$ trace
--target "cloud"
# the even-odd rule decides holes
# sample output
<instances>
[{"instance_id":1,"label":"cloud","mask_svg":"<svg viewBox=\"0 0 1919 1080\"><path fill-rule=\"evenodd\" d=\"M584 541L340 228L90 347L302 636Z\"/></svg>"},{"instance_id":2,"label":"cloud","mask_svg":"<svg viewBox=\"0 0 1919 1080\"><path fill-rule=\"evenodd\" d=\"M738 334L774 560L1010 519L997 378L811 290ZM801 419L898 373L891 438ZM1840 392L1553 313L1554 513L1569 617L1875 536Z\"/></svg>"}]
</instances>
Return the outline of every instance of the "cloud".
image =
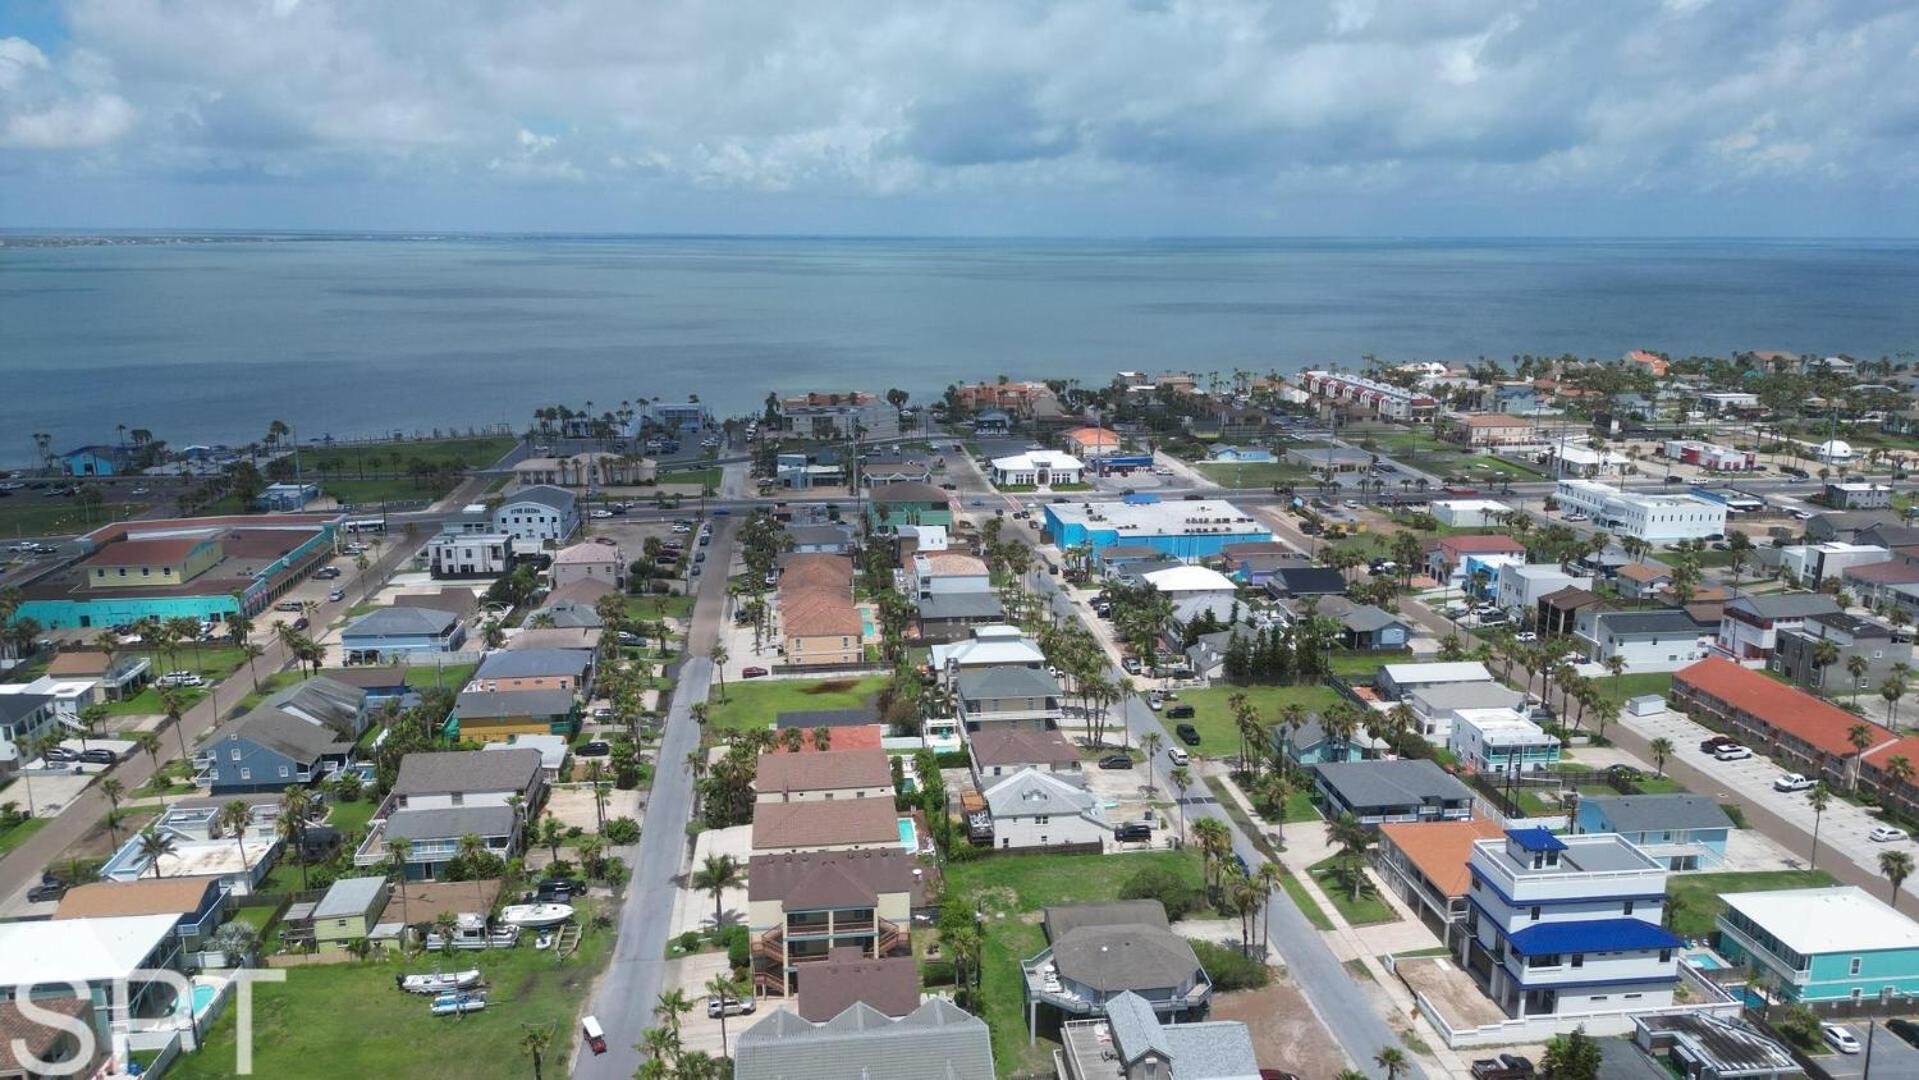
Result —
<instances>
[{"instance_id":1,"label":"cloud","mask_svg":"<svg viewBox=\"0 0 1919 1080\"><path fill-rule=\"evenodd\" d=\"M78 70L60 71L37 46L21 37L0 37L0 149L50 151L95 148L108 145L130 131L136 116L130 104L118 95L86 85L90 63L83 59Z\"/></svg>"},{"instance_id":2,"label":"cloud","mask_svg":"<svg viewBox=\"0 0 1919 1080\"><path fill-rule=\"evenodd\" d=\"M66 0L65 40L56 58L22 38L0 39L0 173L85 174L165 185L217 180L273 186L365 184L500 194L556 184L652 206L726 205L741 192L804 206L932 200L973 207L1087 205L1199 205L1222 220L1267 221L1275 210L1366 196L1416 201L1550 196L1572 205L1591 195L1831 200L1833 188L1898 200L1919 178L1919 81L1906 77L1919 42L1919 9L1896 0L1813 0L1761 6L1670 0L1516 6L1502 0L1261 2L1257 0L931 0L924 4L565 0L506 6L442 0L257 3L253 0Z\"/></svg>"}]
</instances>

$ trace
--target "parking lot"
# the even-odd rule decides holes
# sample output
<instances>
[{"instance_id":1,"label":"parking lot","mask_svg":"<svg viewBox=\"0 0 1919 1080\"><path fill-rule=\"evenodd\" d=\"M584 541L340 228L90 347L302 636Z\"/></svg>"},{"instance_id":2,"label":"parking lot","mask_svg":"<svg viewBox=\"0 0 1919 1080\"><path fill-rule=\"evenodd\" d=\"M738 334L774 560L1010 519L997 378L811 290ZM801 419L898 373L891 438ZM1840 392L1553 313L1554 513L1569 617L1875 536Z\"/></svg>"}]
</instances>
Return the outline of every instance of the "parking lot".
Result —
<instances>
[{"instance_id":1,"label":"parking lot","mask_svg":"<svg viewBox=\"0 0 1919 1080\"><path fill-rule=\"evenodd\" d=\"M1883 1022L1858 1021L1834 1021L1851 1031L1862 1047L1862 1052L1857 1054L1830 1053L1819 1057L1819 1065L1835 1080L1864 1080L1869 1059L1871 1076L1875 1080L1895 1078L1910 1080L1919 1077L1919 1050L1882 1026ZM1863 1051L1870 1037L1870 1059Z\"/></svg>"}]
</instances>

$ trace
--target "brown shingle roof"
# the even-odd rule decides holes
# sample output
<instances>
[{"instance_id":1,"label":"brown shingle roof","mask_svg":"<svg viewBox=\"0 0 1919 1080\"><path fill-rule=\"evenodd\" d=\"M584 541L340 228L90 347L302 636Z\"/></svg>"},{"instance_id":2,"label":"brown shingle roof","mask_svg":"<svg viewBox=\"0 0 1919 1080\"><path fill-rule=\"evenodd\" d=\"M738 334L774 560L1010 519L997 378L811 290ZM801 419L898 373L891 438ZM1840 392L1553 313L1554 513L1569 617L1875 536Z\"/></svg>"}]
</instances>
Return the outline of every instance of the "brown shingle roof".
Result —
<instances>
[{"instance_id":1,"label":"brown shingle roof","mask_svg":"<svg viewBox=\"0 0 1919 1080\"><path fill-rule=\"evenodd\" d=\"M364 689L381 688L405 684L406 668L398 666L357 666L326 671L324 676L346 685Z\"/></svg>"},{"instance_id":2,"label":"brown shingle roof","mask_svg":"<svg viewBox=\"0 0 1919 1080\"><path fill-rule=\"evenodd\" d=\"M28 1053L45 1061L63 1038L70 1037L64 1029L26 1019L10 993L0 1004L0 1072L8 1075L25 1074L26 1066L16 1055L13 1048L17 1040ZM36 1007L78 1019L91 1019L93 1005L90 1000L74 997L37 998L32 1002Z\"/></svg>"},{"instance_id":3,"label":"brown shingle roof","mask_svg":"<svg viewBox=\"0 0 1919 1080\"><path fill-rule=\"evenodd\" d=\"M752 856L748 866L749 901L778 900L790 908L849 906L874 903L881 894L910 893L916 906L924 900L921 892L922 876L913 856L895 847L849 851L784 853Z\"/></svg>"},{"instance_id":4,"label":"brown shingle roof","mask_svg":"<svg viewBox=\"0 0 1919 1080\"><path fill-rule=\"evenodd\" d=\"M76 650L58 653L50 662L46 670L47 674L56 676L101 675L109 670L109 658L104 652L93 650Z\"/></svg>"},{"instance_id":5,"label":"brown shingle roof","mask_svg":"<svg viewBox=\"0 0 1919 1080\"><path fill-rule=\"evenodd\" d=\"M764 803L755 805L751 848L756 851L774 851L782 849L816 850L837 845L890 845L899 843L898 815L889 799L853 799L815 802Z\"/></svg>"},{"instance_id":6,"label":"brown shingle roof","mask_svg":"<svg viewBox=\"0 0 1919 1080\"><path fill-rule=\"evenodd\" d=\"M882 749L840 749L822 752L791 754L763 754L758 758L755 786L759 792L803 792L891 786L890 760Z\"/></svg>"},{"instance_id":7,"label":"brown shingle roof","mask_svg":"<svg viewBox=\"0 0 1919 1080\"><path fill-rule=\"evenodd\" d=\"M1071 764L1078 761L1078 753L1071 743L1057 730L1039 731L1017 730L983 730L970 734L969 739L975 760L982 766Z\"/></svg>"},{"instance_id":8,"label":"brown shingle roof","mask_svg":"<svg viewBox=\"0 0 1919 1080\"><path fill-rule=\"evenodd\" d=\"M208 537L129 540L107 545L104 549L87 560L90 565L111 566L167 566L182 562L201 544L208 542Z\"/></svg>"},{"instance_id":9,"label":"brown shingle roof","mask_svg":"<svg viewBox=\"0 0 1919 1080\"><path fill-rule=\"evenodd\" d=\"M497 879L483 879L475 881L447 882L406 881L396 888L386 907L386 918L408 920L410 925L432 924L440 913L487 912L500 893L503 882Z\"/></svg>"},{"instance_id":10,"label":"brown shingle roof","mask_svg":"<svg viewBox=\"0 0 1919 1080\"><path fill-rule=\"evenodd\" d=\"M797 1005L801 1018L816 1023L825 1023L855 1003L863 1003L890 1017L903 1017L920 1005L920 979L916 960L911 956L898 956L875 959L865 956L856 948L837 949L826 962L808 965Z\"/></svg>"},{"instance_id":11,"label":"brown shingle roof","mask_svg":"<svg viewBox=\"0 0 1919 1080\"><path fill-rule=\"evenodd\" d=\"M217 879L204 877L177 877L123 882L97 882L80 885L68 891L62 898L54 914L53 919L70 919L193 913L199 909L209 889L217 888Z\"/></svg>"},{"instance_id":12,"label":"brown shingle roof","mask_svg":"<svg viewBox=\"0 0 1919 1080\"><path fill-rule=\"evenodd\" d=\"M1464 896L1470 884L1470 873L1467 865L1474 841L1499 837L1502 830L1497 823L1482 819L1463 821L1442 821L1382 824L1380 834L1406 855L1409 861L1447 897Z\"/></svg>"},{"instance_id":13,"label":"brown shingle roof","mask_svg":"<svg viewBox=\"0 0 1919 1080\"><path fill-rule=\"evenodd\" d=\"M1671 576L1671 569L1660 563L1639 563L1635 562L1618 567L1617 576L1642 584L1650 583Z\"/></svg>"}]
</instances>

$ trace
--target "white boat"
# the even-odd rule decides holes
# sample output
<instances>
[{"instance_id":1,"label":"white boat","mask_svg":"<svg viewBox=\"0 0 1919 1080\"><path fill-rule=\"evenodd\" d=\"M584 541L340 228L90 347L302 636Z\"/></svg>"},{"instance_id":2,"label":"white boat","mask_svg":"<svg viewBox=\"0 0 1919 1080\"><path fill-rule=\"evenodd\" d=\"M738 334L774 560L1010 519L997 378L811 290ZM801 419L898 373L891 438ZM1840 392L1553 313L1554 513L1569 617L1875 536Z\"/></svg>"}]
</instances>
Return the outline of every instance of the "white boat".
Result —
<instances>
[{"instance_id":1,"label":"white boat","mask_svg":"<svg viewBox=\"0 0 1919 1080\"><path fill-rule=\"evenodd\" d=\"M473 969L464 971L423 974L396 975L396 986L409 993L441 995L452 991L464 990L477 985L481 979L480 971Z\"/></svg>"},{"instance_id":2,"label":"white boat","mask_svg":"<svg viewBox=\"0 0 1919 1080\"><path fill-rule=\"evenodd\" d=\"M469 1012L478 1012L486 1007L486 998L481 995L458 992L438 995L433 1001L429 1011L434 1015L452 1015Z\"/></svg>"},{"instance_id":3,"label":"white boat","mask_svg":"<svg viewBox=\"0 0 1919 1080\"><path fill-rule=\"evenodd\" d=\"M535 903L529 904L509 905L501 910L498 917L500 922L524 928L541 928L555 926L572 918L575 910L571 905L556 903Z\"/></svg>"},{"instance_id":4,"label":"white boat","mask_svg":"<svg viewBox=\"0 0 1919 1080\"><path fill-rule=\"evenodd\" d=\"M551 947L553 940L553 934L551 930L542 930L538 935L535 944L535 950L545 950Z\"/></svg>"}]
</instances>

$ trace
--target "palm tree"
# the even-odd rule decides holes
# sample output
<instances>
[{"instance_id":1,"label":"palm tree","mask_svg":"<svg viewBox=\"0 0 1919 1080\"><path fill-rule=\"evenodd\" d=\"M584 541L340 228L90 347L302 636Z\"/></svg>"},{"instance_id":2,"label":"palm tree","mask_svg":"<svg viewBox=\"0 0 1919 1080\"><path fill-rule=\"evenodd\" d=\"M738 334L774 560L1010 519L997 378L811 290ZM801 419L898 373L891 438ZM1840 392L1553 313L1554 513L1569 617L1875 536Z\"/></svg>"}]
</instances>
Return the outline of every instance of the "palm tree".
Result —
<instances>
[{"instance_id":1,"label":"palm tree","mask_svg":"<svg viewBox=\"0 0 1919 1080\"><path fill-rule=\"evenodd\" d=\"M1893 755L1885 764L1882 771L1885 779L1881 796L1889 801L1896 798L1903 802L1911 802L1907 796L1907 789L1915 774L1915 768L1911 760L1905 755Z\"/></svg>"},{"instance_id":2,"label":"palm tree","mask_svg":"<svg viewBox=\"0 0 1919 1080\"><path fill-rule=\"evenodd\" d=\"M704 988L708 994L721 1000L722 1002L743 1000L752 991L741 982L723 973L708 980ZM720 1013L720 1025L722 1040L722 1059L729 1056L726 1008L721 1008Z\"/></svg>"},{"instance_id":3,"label":"palm tree","mask_svg":"<svg viewBox=\"0 0 1919 1080\"><path fill-rule=\"evenodd\" d=\"M1652 740L1649 744L1649 749L1655 760L1657 775L1663 778L1663 767L1674 751L1674 746L1671 740L1665 737L1659 737Z\"/></svg>"},{"instance_id":4,"label":"palm tree","mask_svg":"<svg viewBox=\"0 0 1919 1080\"><path fill-rule=\"evenodd\" d=\"M457 916L451 910L443 910L436 915L434 921L435 932L440 936L442 952L450 955L456 945L454 940L458 925Z\"/></svg>"},{"instance_id":5,"label":"palm tree","mask_svg":"<svg viewBox=\"0 0 1919 1080\"><path fill-rule=\"evenodd\" d=\"M313 797L309 788L289 787L282 795L279 811L279 823L285 835L293 844L301 874L302 890L308 889L308 872L305 843L308 819L313 810Z\"/></svg>"},{"instance_id":6,"label":"palm tree","mask_svg":"<svg viewBox=\"0 0 1919 1080\"><path fill-rule=\"evenodd\" d=\"M1815 825L1812 835L1812 843L1809 860L1809 866L1816 869L1819 832L1823 815L1831 804L1832 794L1825 781L1821 780L1815 784L1810 793L1808 802L1815 814Z\"/></svg>"},{"instance_id":7,"label":"palm tree","mask_svg":"<svg viewBox=\"0 0 1919 1080\"><path fill-rule=\"evenodd\" d=\"M723 917L722 897L725 890L739 885L744 878L741 865L730 855L721 854L717 855L709 854L704 860L702 866L692 874L690 883L695 890L709 892L713 896L716 932L724 926Z\"/></svg>"},{"instance_id":8,"label":"palm tree","mask_svg":"<svg viewBox=\"0 0 1919 1080\"><path fill-rule=\"evenodd\" d=\"M1856 653L1846 660L1846 669L1851 678L1850 690L1853 703L1856 707L1859 692L1864 680L1870 669L1870 662L1864 655Z\"/></svg>"},{"instance_id":9,"label":"palm tree","mask_svg":"<svg viewBox=\"0 0 1919 1080\"><path fill-rule=\"evenodd\" d=\"M551 1045L553 1037L551 1028L526 1026L520 1041L520 1048L531 1057L535 1073L535 1080L543 1080L543 1059Z\"/></svg>"},{"instance_id":10,"label":"palm tree","mask_svg":"<svg viewBox=\"0 0 1919 1080\"><path fill-rule=\"evenodd\" d=\"M1896 909L1900 889L1903 882L1913 872L1914 863L1911 855L1905 851L1889 850L1880 854L1879 865L1882 874L1887 877L1891 885L1890 905Z\"/></svg>"},{"instance_id":11,"label":"palm tree","mask_svg":"<svg viewBox=\"0 0 1919 1080\"><path fill-rule=\"evenodd\" d=\"M1180 822L1180 835L1183 841L1186 835L1185 794L1193 779L1193 775L1189 767L1181 765L1170 770L1169 780L1176 789L1176 800L1179 808Z\"/></svg>"},{"instance_id":12,"label":"palm tree","mask_svg":"<svg viewBox=\"0 0 1919 1080\"><path fill-rule=\"evenodd\" d=\"M1849 778L1851 790L1857 794L1864 753L1873 746L1874 740L1872 728L1864 722L1852 725L1847 731L1847 740L1855 752Z\"/></svg>"},{"instance_id":13,"label":"palm tree","mask_svg":"<svg viewBox=\"0 0 1919 1080\"><path fill-rule=\"evenodd\" d=\"M406 883L406 866L411 853L411 841L403 837L388 837L386 841L387 854L386 861L387 869L394 875L401 900L404 927L412 926L408 909ZM403 930L402 942L404 945L405 935Z\"/></svg>"},{"instance_id":14,"label":"palm tree","mask_svg":"<svg viewBox=\"0 0 1919 1080\"><path fill-rule=\"evenodd\" d=\"M709 651L708 658L712 664L718 681L718 699L722 701L726 700L726 691L724 675L724 666L731 657L724 643L716 641Z\"/></svg>"},{"instance_id":15,"label":"palm tree","mask_svg":"<svg viewBox=\"0 0 1919 1080\"><path fill-rule=\"evenodd\" d=\"M106 819L113 845L118 849L117 827L120 817L119 802L125 792L124 784L116 778L109 776L100 782L101 793L110 800L110 809Z\"/></svg>"},{"instance_id":16,"label":"palm tree","mask_svg":"<svg viewBox=\"0 0 1919 1080\"><path fill-rule=\"evenodd\" d=\"M1148 731L1142 738L1141 745L1146 755L1149 777L1148 792L1156 790L1155 764L1156 755L1164 745L1164 737L1159 731Z\"/></svg>"},{"instance_id":17,"label":"palm tree","mask_svg":"<svg viewBox=\"0 0 1919 1080\"><path fill-rule=\"evenodd\" d=\"M469 832L460 836L456 842L456 857L462 860L473 874L476 885L476 896L483 913L487 905L483 889L480 882L484 876L478 871L477 858L486 852L486 842L479 834Z\"/></svg>"},{"instance_id":18,"label":"palm tree","mask_svg":"<svg viewBox=\"0 0 1919 1080\"><path fill-rule=\"evenodd\" d=\"M1387 1080L1396 1080L1400 1072L1406 1069L1409 1063L1403 1051L1396 1047L1386 1045L1375 1056L1375 1063L1386 1072Z\"/></svg>"},{"instance_id":19,"label":"palm tree","mask_svg":"<svg viewBox=\"0 0 1919 1080\"><path fill-rule=\"evenodd\" d=\"M244 834L247 827L252 823L254 815L252 806L244 800L235 799L222 804L216 816L216 823L224 830L230 829L240 852L241 864L243 868L248 864L244 844Z\"/></svg>"},{"instance_id":20,"label":"palm tree","mask_svg":"<svg viewBox=\"0 0 1919 1080\"><path fill-rule=\"evenodd\" d=\"M171 833L162 833L150 827L139 835L139 851L149 862L157 880L163 876L160 870L160 861L163 857L177 854L177 841Z\"/></svg>"},{"instance_id":21,"label":"palm tree","mask_svg":"<svg viewBox=\"0 0 1919 1080\"><path fill-rule=\"evenodd\" d=\"M654 1014L672 1035L675 1043L679 1041L682 1029L681 1018L693 1010L693 1003L682 989L676 988L658 995L654 1009Z\"/></svg>"},{"instance_id":22,"label":"palm tree","mask_svg":"<svg viewBox=\"0 0 1919 1080\"><path fill-rule=\"evenodd\" d=\"M144 730L134 733L130 736L136 747L149 755L150 761L155 773L154 780L158 780L159 766L157 757L162 741L156 732Z\"/></svg>"},{"instance_id":23,"label":"palm tree","mask_svg":"<svg viewBox=\"0 0 1919 1080\"><path fill-rule=\"evenodd\" d=\"M1350 813L1342 813L1339 817L1326 823L1327 840L1341 849L1342 860L1346 865L1346 872L1349 876L1353 901L1358 901L1364 882L1362 866L1367 849L1376 842L1377 836L1362 824Z\"/></svg>"},{"instance_id":24,"label":"palm tree","mask_svg":"<svg viewBox=\"0 0 1919 1080\"><path fill-rule=\"evenodd\" d=\"M1880 694L1887 704L1888 726L1896 727L1896 709L1897 703L1907 690L1907 684L1896 675L1885 680L1880 689Z\"/></svg>"}]
</instances>

